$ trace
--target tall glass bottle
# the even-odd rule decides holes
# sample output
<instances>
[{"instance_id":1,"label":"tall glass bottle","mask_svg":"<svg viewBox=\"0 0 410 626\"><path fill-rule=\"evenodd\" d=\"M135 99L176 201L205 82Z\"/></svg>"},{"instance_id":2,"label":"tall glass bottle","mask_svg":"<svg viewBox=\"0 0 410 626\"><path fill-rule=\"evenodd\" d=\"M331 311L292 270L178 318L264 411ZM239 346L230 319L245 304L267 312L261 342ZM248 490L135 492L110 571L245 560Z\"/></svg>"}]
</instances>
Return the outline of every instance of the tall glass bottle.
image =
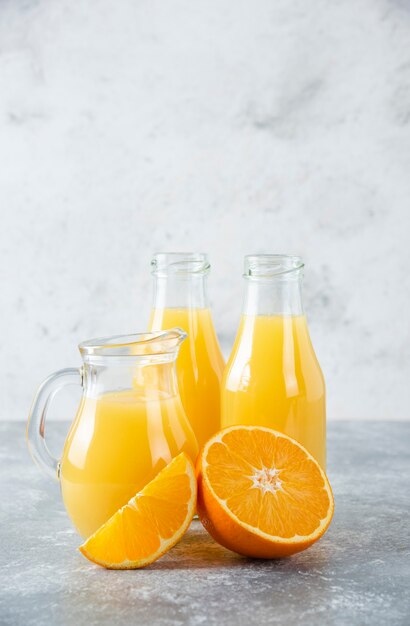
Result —
<instances>
[{"instance_id":1,"label":"tall glass bottle","mask_svg":"<svg viewBox=\"0 0 410 626\"><path fill-rule=\"evenodd\" d=\"M301 287L304 264L299 257L280 255L252 255L245 257L244 277L246 281L243 311L234 346L225 371L222 386L222 427L237 424L260 425L278 430L294 438L307 448L324 469L326 464L326 418L324 378L311 342L302 303Z\"/></svg>"},{"instance_id":2,"label":"tall glass bottle","mask_svg":"<svg viewBox=\"0 0 410 626\"><path fill-rule=\"evenodd\" d=\"M197 438L200 447L216 432L220 429L220 387L224 366L224 362L214 327L207 297L207 278L211 267L206 254L198 253L161 253L154 256L151 263L152 272L154 279L154 299L149 326L150 331L179 327L188 332L188 338L182 346L177 362L178 383L183 406Z\"/></svg>"}]
</instances>

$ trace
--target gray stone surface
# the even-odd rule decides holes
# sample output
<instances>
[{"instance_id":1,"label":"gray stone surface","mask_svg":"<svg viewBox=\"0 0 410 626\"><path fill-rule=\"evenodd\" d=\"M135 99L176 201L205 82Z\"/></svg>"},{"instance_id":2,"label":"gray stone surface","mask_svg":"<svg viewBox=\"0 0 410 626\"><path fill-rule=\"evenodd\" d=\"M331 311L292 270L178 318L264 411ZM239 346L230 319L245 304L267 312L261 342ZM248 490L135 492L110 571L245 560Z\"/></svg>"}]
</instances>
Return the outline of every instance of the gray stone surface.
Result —
<instances>
[{"instance_id":1,"label":"gray stone surface","mask_svg":"<svg viewBox=\"0 0 410 626\"><path fill-rule=\"evenodd\" d=\"M241 558L215 544L198 523L194 522L188 534L170 553L145 570L118 572L105 570L91 564L75 549L81 541L70 525L59 497L58 485L50 483L32 463L27 451L22 423L0 423L0 625L107 624L199 625L326 624L410 624L409 586L410 582L409 517L410 423L338 422L329 425L329 476L335 493L336 511L332 525L323 539L309 550L284 561L260 561ZM50 422L48 430L55 435L54 446L59 448L67 425Z\"/></svg>"}]
</instances>

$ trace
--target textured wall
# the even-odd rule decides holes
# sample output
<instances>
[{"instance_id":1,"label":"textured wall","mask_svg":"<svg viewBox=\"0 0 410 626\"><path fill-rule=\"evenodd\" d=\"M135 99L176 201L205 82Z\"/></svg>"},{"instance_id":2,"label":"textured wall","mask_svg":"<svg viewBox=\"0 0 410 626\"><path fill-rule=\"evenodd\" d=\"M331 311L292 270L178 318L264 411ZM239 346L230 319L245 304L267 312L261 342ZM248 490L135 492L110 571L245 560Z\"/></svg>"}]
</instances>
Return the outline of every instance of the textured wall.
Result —
<instances>
[{"instance_id":1,"label":"textured wall","mask_svg":"<svg viewBox=\"0 0 410 626\"><path fill-rule=\"evenodd\" d=\"M289 0L207 1L97 0L3 0L0 4L0 173L2 326L0 418L24 419L37 384L52 370L80 362L75 344L88 337L144 329L150 308L149 260L152 252L180 249L209 251L213 268L210 287L216 325L225 349L229 351L240 313L242 256L253 251L300 253L306 260L305 298L313 340L327 378L330 418L410 418L409 350L410 46L410 3L403 0Z\"/></svg>"}]
</instances>

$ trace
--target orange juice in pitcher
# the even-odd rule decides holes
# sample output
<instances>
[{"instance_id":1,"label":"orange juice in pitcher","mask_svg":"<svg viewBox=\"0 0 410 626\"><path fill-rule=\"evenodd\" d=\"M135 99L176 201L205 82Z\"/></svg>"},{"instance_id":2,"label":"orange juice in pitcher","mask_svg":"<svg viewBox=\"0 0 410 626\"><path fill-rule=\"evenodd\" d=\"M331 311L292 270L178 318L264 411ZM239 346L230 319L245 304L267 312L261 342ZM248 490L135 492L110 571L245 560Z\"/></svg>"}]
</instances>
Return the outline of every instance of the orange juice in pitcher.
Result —
<instances>
[{"instance_id":1,"label":"orange juice in pitcher","mask_svg":"<svg viewBox=\"0 0 410 626\"><path fill-rule=\"evenodd\" d=\"M180 344L187 335L176 327L166 332L138 334L86 341L79 346L83 361L82 368L70 368L57 372L44 381L35 398L28 422L28 442L34 459L49 473L60 480L62 495L66 509L74 525L83 537L88 537L104 523L121 507L150 481L176 456L184 450L195 463L198 450L196 439L182 406L176 378L175 363ZM82 385L83 397L66 440L60 462L53 458L45 445L44 434L44 421L50 400L58 389L69 384Z\"/></svg>"},{"instance_id":2,"label":"orange juice in pitcher","mask_svg":"<svg viewBox=\"0 0 410 626\"><path fill-rule=\"evenodd\" d=\"M243 313L234 346L226 368L222 385L222 427L238 424L260 425L283 432L298 441L326 468L326 416L324 379L312 345L302 305L301 286L303 264L300 258L281 255L254 255L245 257L245 269L246 289Z\"/></svg>"},{"instance_id":3,"label":"orange juice in pitcher","mask_svg":"<svg viewBox=\"0 0 410 626\"><path fill-rule=\"evenodd\" d=\"M154 301L149 326L151 332L176 326L182 328L189 336L181 348L177 363L178 382L183 406L197 438L200 447L208 440L210 436L220 429L220 387L224 366L224 362L214 327L206 291L206 282L210 267L206 254L197 253L164 253L155 255L152 261L152 271L154 278Z\"/></svg>"}]
</instances>

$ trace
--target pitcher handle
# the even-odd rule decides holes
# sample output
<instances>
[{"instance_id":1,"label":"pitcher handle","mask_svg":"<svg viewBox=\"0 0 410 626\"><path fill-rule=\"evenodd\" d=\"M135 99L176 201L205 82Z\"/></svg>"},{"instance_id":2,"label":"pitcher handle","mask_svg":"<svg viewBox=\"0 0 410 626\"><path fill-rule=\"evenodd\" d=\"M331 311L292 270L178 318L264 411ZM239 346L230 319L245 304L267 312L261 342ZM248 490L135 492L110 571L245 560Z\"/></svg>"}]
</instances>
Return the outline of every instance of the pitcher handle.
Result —
<instances>
[{"instance_id":1,"label":"pitcher handle","mask_svg":"<svg viewBox=\"0 0 410 626\"><path fill-rule=\"evenodd\" d=\"M82 368L67 368L55 372L42 382L35 396L29 415L26 434L28 446L32 457L37 464L56 480L58 480L59 462L50 452L45 441L45 425L48 408L55 394L62 388L69 385L78 384L82 386L83 382Z\"/></svg>"}]
</instances>

